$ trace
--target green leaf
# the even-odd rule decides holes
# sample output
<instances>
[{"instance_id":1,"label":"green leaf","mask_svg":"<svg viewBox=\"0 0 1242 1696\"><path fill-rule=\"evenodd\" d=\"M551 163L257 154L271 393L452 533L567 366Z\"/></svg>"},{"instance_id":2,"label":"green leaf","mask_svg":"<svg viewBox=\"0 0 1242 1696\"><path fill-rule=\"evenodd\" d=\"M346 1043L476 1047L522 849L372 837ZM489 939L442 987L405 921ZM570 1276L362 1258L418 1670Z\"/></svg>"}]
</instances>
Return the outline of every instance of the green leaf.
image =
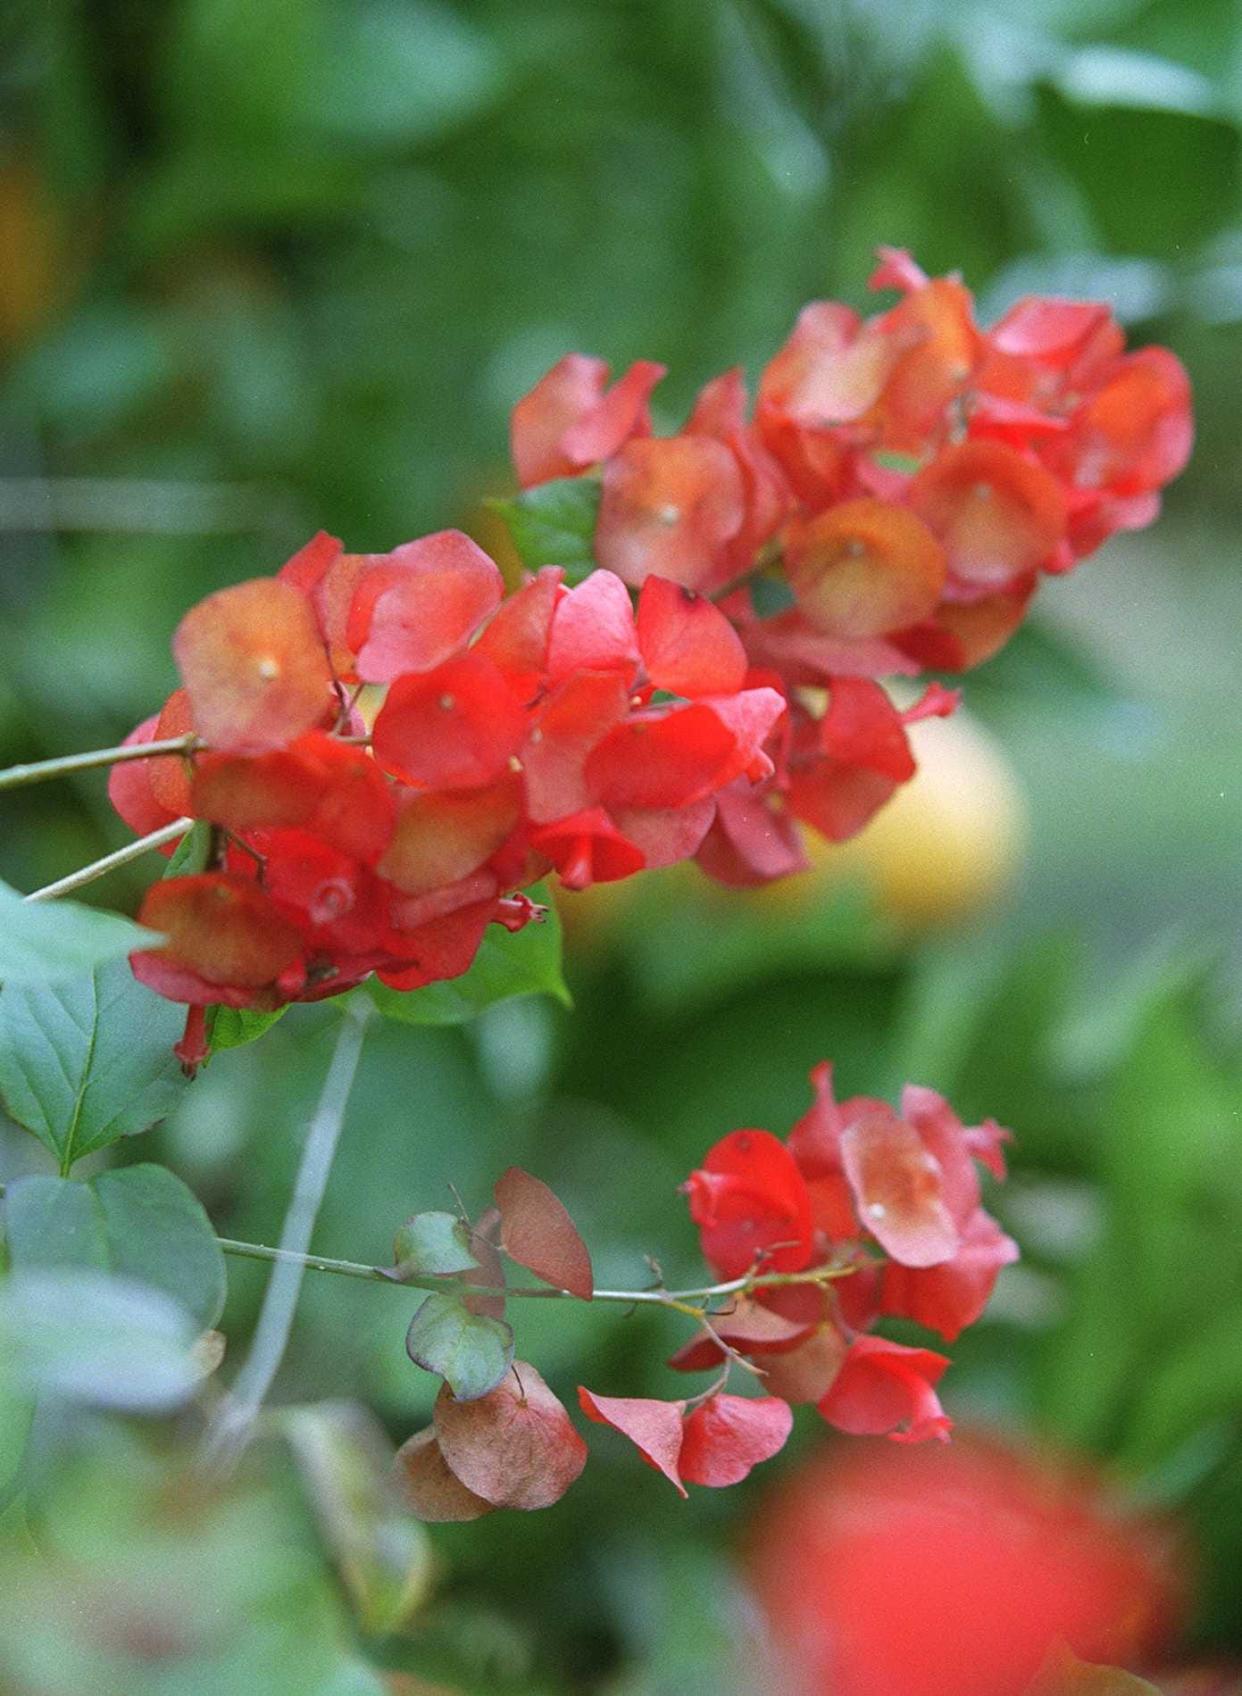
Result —
<instances>
[{"instance_id":1,"label":"green leaf","mask_svg":"<svg viewBox=\"0 0 1242 1696\"><path fill-rule=\"evenodd\" d=\"M750 583L750 596L752 607L757 617L763 619L773 617L790 609L795 605L795 598L789 586L783 579L774 576L760 575L753 578Z\"/></svg>"},{"instance_id":2,"label":"green leaf","mask_svg":"<svg viewBox=\"0 0 1242 1696\"><path fill-rule=\"evenodd\" d=\"M472 1249L469 1229L458 1217L446 1211L429 1210L412 1216L399 1228L394 1241L394 1259L399 1272L420 1275L447 1275L475 1269L478 1265Z\"/></svg>"},{"instance_id":3,"label":"green leaf","mask_svg":"<svg viewBox=\"0 0 1242 1696\"><path fill-rule=\"evenodd\" d=\"M497 1001L530 994L547 994L567 1007L572 1003L562 973L562 932L556 909L550 905L546 917L513 934L496 925L489 927L471 968L460 977L411 991L399 992L372 980L367 988L384 1016L417 1025L443 1025L467 1022ZM550 897L545 886L537 886L528 893L535 902L550 903Z\"/></svg>"},{"instance_id":4,"label":"green leaf","mask_svg":"<svg viewBox=\"0 0 1242 1696\"><path fill-rule=\"evenodd\" d=\"M190 1352L196 1333L193 1320L169 1295L127 1279L89 1268L43 1267L14 1272L0 1291L0 1344L14 1367L18 1381L32 1392L125 1411L165 1412L187 1400L201 1382L201 1370Z\"/></svg>"},{"instance_id":5,"label":"green leaf","mask_svg":"<svg viewBox=\"0 0 1242 1696\"><path fill-rule=\"evenodd\" d=\"M269 1012L218 1006L213 1009L209 1021L209 1037L212 1050L223 1050L247 1045L259 1038L289 1010L287 1004Z\"/></svg>"},{"instance_id":6,"label":"green leaf","mask_svg":"<svg viewBox=\"0 0 1242 1696\"><path fill-rule=\"evenodd\" d=\"M28 902L8 885L0 881L0 981L8 985L46 984L60 981L91 970L104 963L119 960L135 950L158 946L164 938L122 917L68 901Z\"/></svg>"},{"instance_id":7,"label":"green leaf","mask_svg":"<svg viewBox=\"0 0 1242 1696\"><path fill-rule=\"evenodd\" d=\"M179 842L169 859L163 875L164 879L200 874L206 871L211 860L215 836L215 828L210 823L200 820L193 825Z\"/></svg>"},{"instance_id":8,"label":"green leaf","mask_svg":"<svg viewBox=\"0 0 1242 1696\"><path fill-rule=\"evenodd\" d=\"M431 1577L431 1548L425 1528L404 1508L394 1485L394 1450L383 1428L367 1409L350 1403L325 1403L290 1409L282 1417L322 1534L366 1635L378 1635L397 1630L425 1597Z\"/></svg>"},{"instance_id":9,"label":"green leaf","mask_svg":"<svg viewBox=\"0 0 1242 1696\"><path fill-rule=\"evenodd\" d=\"M171 1112L187 1082L172 1051L184 1024L184 1012L136 982L125 961L117 961L53 984L7 984L0 994L0 1091L12 1117L38 1137L68 1171L75 1160L124 1136L140 1133Z\"/></svg>"},{"instance_id":10,"label":"green leaf","mask_svg":"<svg viewBox=\"0 0 1242 1696\"><path fill-rule=\"evenodd\" d=\"M524 566L531 571L552 563L566 568L567 581L575 584L596 568L593 543L600 501L600 484L591 477L554 479L527 490L511 498L491 500L488 504L505 524Z\"/></svg>"},{"instance_id":11,"label":"green leaf","mask_svg":"<svg viewBox=\"0 0 1242 1696\"><path fill-rule=\"evenodd\" d=\"M18 1179L8 1187L4 1201L5 1235L12 1264L19 1269L80 1266L125 1275L174 1297L204 1331L214 1325L222 1309L227 1286L223 1256L204 1209L186 1185L167 1169L150 1163L103 1172L89 1182L38 1175Z\"/></svg>"},{"instance_id":12,"label":"green leaf","mask_svg":"<svg viewBox=\"0 0 1242 1696\"><path fill-rule=\"evenodd\" d=\"M504 1321L472 1313L450 1295L433 1294L421 1305L410 1324L406 1341L407 1351L414 1363L444 1378L458 1401L474 1401L488 1394L503 1379L513 1360L514 1348L512 1329Z\"/></svg>"}]
</instances>

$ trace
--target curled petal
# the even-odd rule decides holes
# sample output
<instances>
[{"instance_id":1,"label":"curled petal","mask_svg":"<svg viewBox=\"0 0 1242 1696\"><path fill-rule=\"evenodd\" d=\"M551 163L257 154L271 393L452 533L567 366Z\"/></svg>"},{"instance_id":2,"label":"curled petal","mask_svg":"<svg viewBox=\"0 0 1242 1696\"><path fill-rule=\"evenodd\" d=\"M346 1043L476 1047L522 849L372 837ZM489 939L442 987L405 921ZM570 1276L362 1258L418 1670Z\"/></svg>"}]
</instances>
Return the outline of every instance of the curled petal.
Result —
<instances>
[{"instance_id":1,"label":"curled petal","mask_svg":"<svg viewBox=\"0 0 1242 1696\"><path fill-rule=\"evenodd\" d=\"M872 1335L863 1335L852 1341L837 1377L817 1406L824 1419L839 1430L856 1435L887 1435L893 1440L912 1443L934 1438L946 1442L952 1423L943 1411L934 1388L949 1363L946 1357L929 1350L909 1348Z\"/></svg>"},{"instance_id":2,"label":"curled petal","mask_svg":"<svg viewBox=\"0 0 1242 1696\"><path fill-rule=\"evenodd\" d=\"M790 583L802 611L812 626L830 636L851 641L881 637L926 619L935 611L945 582L946 566L944 551L925 523L913 513L873 498L865 497L840 503L812 519L796 521L787 531L785 557Z\"/></svg>"},{"instance_id":3,"label":"curled petal","mask_svg":"<svg viewBox=\"0 0 1242 1696\"><path fill-rule=\"evenodd\" d=\"M624 1398L603 1396L579 1386L578 1393L581 1409L592 1422L608 1425L633 1443L646 1463L664 1475L683 1497L687 1495L677 1468L683 1439L684 1401L665 1401L649 1398Z\"/></svg>"},{"instance_id":4,"label":"curled petal","mask_svg":"<svg viewBox=\"0 0 1242 1696\"><path fill-rule=\"evenodd\" d=\"M913 479L908 493L911 505L944 545L954 581L985 594L1002 590L1048 565L1066 530L1066 508L1061 488L1048 471L1002 442L974 439L947 449Z\"/></svg>"},{"instance_id":5,"label":"curled petal","mask_svg":"<svg viewBox=\"0 0 1242 1696\"><path fill-rule=\"evenodd\" d=\"M742 1481L756 1465L771 1458L782 1449L792 1428L792 1411L786 1402L771 1395L754 1399L719 1393L696 1407L685 1420L678 1470L683 1481L709 1487L726 1487Z\"/></svg>"}]
</instances>

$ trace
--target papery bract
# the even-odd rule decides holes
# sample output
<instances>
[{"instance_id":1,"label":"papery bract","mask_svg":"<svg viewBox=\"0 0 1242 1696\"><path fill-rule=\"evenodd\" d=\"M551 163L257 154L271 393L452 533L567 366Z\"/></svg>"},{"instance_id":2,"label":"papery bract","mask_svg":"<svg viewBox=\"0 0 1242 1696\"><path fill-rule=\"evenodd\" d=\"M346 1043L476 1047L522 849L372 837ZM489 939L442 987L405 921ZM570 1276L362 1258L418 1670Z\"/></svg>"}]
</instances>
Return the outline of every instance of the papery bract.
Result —
<instances>
[{"instance_id":1,"label":"papery bract","mask_svg":"<svg viewBox=\"0 0 1242 1696\"><path fill-rule=\"evenodd\" d=\"M947 1358L927 1349L908 1348L872 1334L855 1337L829 1390L817 1405L826 1422L847 1433L861 1435L885 1435L898 1442L918 1442L933 1438L946 1441L952 1423L942 1409L934 1387L949 1363Z\"/></svg>"},{"instance_id":2,"label":"papery bract","mask_svg":"<svg viewBox=\"0 0 1242 1696\"><path fill-rule=\"evenodd\" d=\"M173 648L191 706L194 726L210 745L224 751L254 754L277 748L315 726L330 706L331 673L314 619L305 599L294 587L275 578L260 578L218 591L199 603L183 618L173 638Z\"/></svg>"}]
</instances>

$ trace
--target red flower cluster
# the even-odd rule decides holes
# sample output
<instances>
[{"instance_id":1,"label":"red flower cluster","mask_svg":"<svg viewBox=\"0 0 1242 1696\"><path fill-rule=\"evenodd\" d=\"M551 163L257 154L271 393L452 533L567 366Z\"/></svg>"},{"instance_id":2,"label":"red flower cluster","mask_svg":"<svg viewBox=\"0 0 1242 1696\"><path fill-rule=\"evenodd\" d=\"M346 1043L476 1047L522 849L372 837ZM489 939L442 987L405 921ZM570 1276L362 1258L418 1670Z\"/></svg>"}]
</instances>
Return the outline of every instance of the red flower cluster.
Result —
<instances>
[{"instance_id":1,"label":"red flower cluster","mask_svg":"<svg viewBox=\"0 0 1242 1696\"><path fill-rule=\"evenodd\" d=\"M1017 1247L983 1210L977 1162L1003 1179L1002 1145L1010 1134L993 1122L966 1128L936 1092L908 1085L899 1111L873 1097L834 1100L828 1063L811 1073L816 1099L784 1143L763 1129L737 1130L719 1141L684 1185L705 1258L720 1279L740 1286L733 1305L674 1355L669 1364L681 1371L725 1370L740 1357L761 1370L765 1395L751 1399L722 1393L723 1380L695 1401L605 1397L580 1388L580 1403L590 1419L610 1425L632 1441L645 1459L684 1492L684 1483L731 1485L782 1447L793 1422L789 1404L815 1404L826 1422L847 1433L886 1436L903 1443L946 1438L951 1427L934 1388L950 1362L941 1353L894 1343L869 1329L883 1315L913 1319L953 1340L982 1314L1001 1267L1017 1259ZM821 1267L823 1279L798 1276Z\"/></svg>"},{"instance_id":2,"label":"red flower cluster","mask_svg":"<svg viewBox=\"0 0 1242 1696\"><path fill-rule=\"evenodd\" d=\"M794 818L839 841L855 833L914 769L900 716L872 677L969 668L998 650L1021 623L1041 573L1063 573L1115 531L1149 524L1159 511L1159 489L1185 465L1192 439L1189 387L1182 366L1163 348L1125 353L1123 334L1106 306L1046 297L1024 298L987 331L978 327L970 292L955 278L928 279L906 253L884 248L871 286L898 290L900 303L867 320L838 302L813 302L762 374L751 422L741 372L733 369L704 387L683 429L669 437L652 436L648 401L665 368L641 361L610 387L605 363L576 354L562 359L513 410L513 459L523 487L599 470L600 500L593 547L599 563L636 588L654 574L719 600L756 668L788 699L767 782L726 789L698 860L711 875L731 883L761 882L803 864ZM952 697L936 691L917 711L951 711Z\"/></svg>"},{"instance_id":3,"label":"red flower cluster","mask_svg":"<svg viewBox=\"0 0 1242 1696\"><path fill-rule=\"evenodd\" d=\"M506 600L498 566L463 533L448 531L407 544L384 556L351 555L322 533L273 576L212 594L184 617L173 642L184 685L130 741L197 732L202 748L115 767L110 792L119 813L139 832L186 814L218 827L218 853L211 869L165 880L149 891L139 918L169 939L132 960L139 978L174 1001L262 1008L338 993L374 971L385 984L407 990L466 971L490 922L520 929L538 910L517 891L553 871L573 890L688 857L711 827L718 792L772 772L763 747L786 708L782 694L749 676L741 641L721 612L694 592L652 576L635 607L623 582L601 570L570 590L557 567L547 567ZM387 686L368 739L347 687L361 684Z\"/></svg>"},{"instance_id":4,"label":"red flower cluster","mask_svg":"<svg viewBox=\"0 0 1242 1696\"><path fill-rule=\"evenodd\" d=\"M908 1085L899 1110L871 1097L834 1101L830 1066L825 1062L811 1073L816 1100L783 1143L764 1130L737 1130L717 1143L685 1186L705 1257L721 1279L740 1278L757 1266L767 1273L796 1273L824 1263L853 1269L822 1289L807 1284L762 1287L718 1328L723 1342L764 1365L767 1388L792 1401L816 1403L826 1420L840 1429L913 1441L946 1434L948 1425L933 1388L948 1363L943 1355L893 1343L868 1332L881 1315L913 1319L952 1341L983 1312L1000 1268L1017 1258L1017 1248L983 1209L976 1161L1003 1178L1002 1144L1008 1134L993 1122L966 1128L941 1096L930 1090ZM697 1343L672 1361L682 1369L703 1369L721 1355Z\"/></svg>"}]
</instances>

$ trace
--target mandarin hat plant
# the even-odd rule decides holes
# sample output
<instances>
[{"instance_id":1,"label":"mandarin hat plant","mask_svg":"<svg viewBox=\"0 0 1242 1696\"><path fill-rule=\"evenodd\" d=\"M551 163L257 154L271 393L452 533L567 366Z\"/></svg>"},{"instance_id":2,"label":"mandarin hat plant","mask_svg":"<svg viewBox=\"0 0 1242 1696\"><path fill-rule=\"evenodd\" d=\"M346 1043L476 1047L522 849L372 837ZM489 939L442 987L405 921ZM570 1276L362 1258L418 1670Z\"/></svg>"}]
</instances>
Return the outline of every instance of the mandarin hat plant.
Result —
<instances>
[{"instance_id":1,"label":"mandarin hat plant","mask_svg":"<svg viewBox=\"0 0 1242 1696\"><path fill-rule=\"evenodd\" d=\"M991 1120L968 1126L925 1078L890 1100L835 1096L830 1060L814 1068L807 1110L786 1132L727 1124L681 1187L708 1271L694 1288L667 1288L656 1262L625 1289L598 1288L587 1243L544 1181L511 1165L490 1192L428 1210L435 1197L393 1192L394 1260L385 1266L313 1255L312 1234L369 1024L383 1016L414 1023L559 983L557 907L587 889L686 861L725 887L753 887L800 873L808 838L852 839L915 773L910 725L954 713L970 674L1014 635L1045 580L1071 572L1113 532L1149 526L1191 446L1190 393L1181 364L1163 348L1130 349L1105 305L1029 295L985 329L961 280L927 277L906 252L884 249L871 284L892 302L868 319L830 300L810 304L760 376L752 409L739 369L706 383L679 431L655 435L649 408L664 367L642 360L614 379L603 359L568 353L512 409L511 446L518 491L489 503L509 535L505 570L457 529L364 555L322 532L270 575L222 589L188 609L171 635L181 685L116 747L8 769L0 787L100 766L133 844L24 898L7 890L0 967L0 1087L11 1115L50 1149L60 1174L18 1178L3 1201L10 1266L0 1336L26 1402L94 1394L107 1348L122 1365L99 1399L132 1412L182 1410L207 1480L229 1477L260 1432L306 1269L395 1284L419 1293L406 1344L413 1365L441 1378L432 1423L401 1446L392 1473L404 1511L429 1522L548 1507L572 1487L600 1424L622 1434L677 1492L734 1485L781 1450L803 1405L842 1432L912 1443L950 1439L941 1348L977 1320L1017 1246L985 1209L983 1179L1003 1180L1008 1132ZM75 1177L78 1160L157 1122L193 1078L305 1000L339 1009L334 1052L306 1137L279 1247L218 1238L182 1181L150 1162ZM672 1366L688 1388L667 1400L635 1395L625 1382L549 1384L515 1349L514 1323L531 1300L666 1310L685 1323ZM270 1280L249 1355L218 1388L224 1254L270 1262ZM64 899L105 870L152 850L168 859L132 922ZM82 1268L100 1279L90 1344L75 1330ZM875 1327L893 1317L930 1335L900 1344Z\"/></svg>"}]
</instances>

